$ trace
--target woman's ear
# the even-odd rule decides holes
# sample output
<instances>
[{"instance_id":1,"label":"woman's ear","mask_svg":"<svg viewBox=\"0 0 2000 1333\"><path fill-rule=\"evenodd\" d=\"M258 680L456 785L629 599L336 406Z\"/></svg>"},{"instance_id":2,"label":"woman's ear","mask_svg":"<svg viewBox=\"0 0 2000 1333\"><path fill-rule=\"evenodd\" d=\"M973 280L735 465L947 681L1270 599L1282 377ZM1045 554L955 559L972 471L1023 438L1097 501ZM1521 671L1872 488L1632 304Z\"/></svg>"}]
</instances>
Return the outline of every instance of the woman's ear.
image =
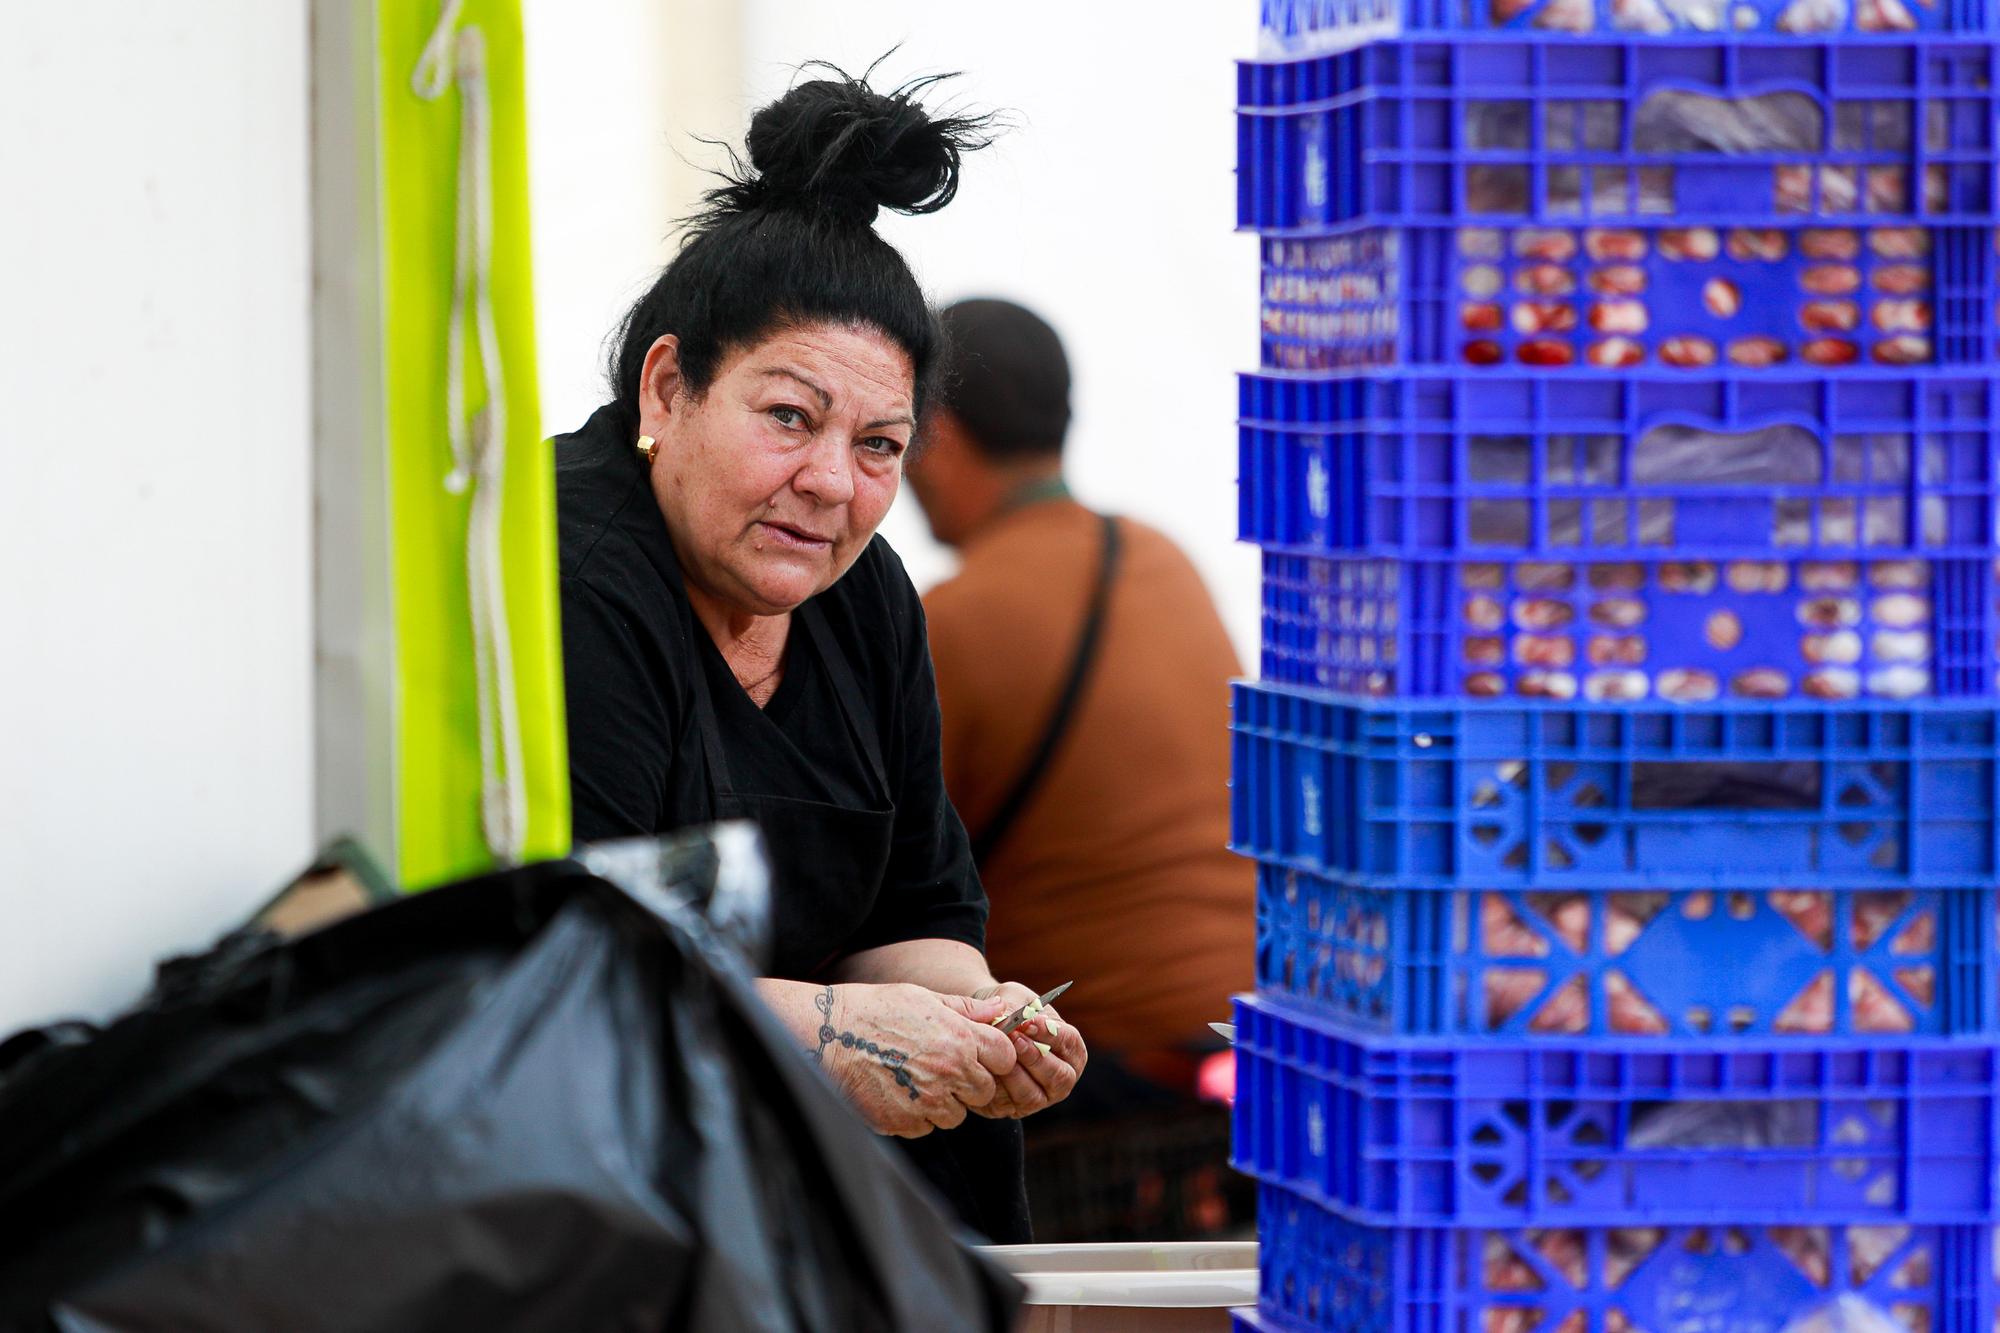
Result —
<instances>
[{"instance_id":1,"label":"woman's ear","mask_svg":"<svg viewBox=\"0 0 2000 1333\"><path fill-rule=\"evenodd\" d=\"M663 435L666 422L676 408L682 382L678 353L678 338L667 333L654 340L643 363L639 387L640 434L658 437Z\"/></svg>"}]
</instances>

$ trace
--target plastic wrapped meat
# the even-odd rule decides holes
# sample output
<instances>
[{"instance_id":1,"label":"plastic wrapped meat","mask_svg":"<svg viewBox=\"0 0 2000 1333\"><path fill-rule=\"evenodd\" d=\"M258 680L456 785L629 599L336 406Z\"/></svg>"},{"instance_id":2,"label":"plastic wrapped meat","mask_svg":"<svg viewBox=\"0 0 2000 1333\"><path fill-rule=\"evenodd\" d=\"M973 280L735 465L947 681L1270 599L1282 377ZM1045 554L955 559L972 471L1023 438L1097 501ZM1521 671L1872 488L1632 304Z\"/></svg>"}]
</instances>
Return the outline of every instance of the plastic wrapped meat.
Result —
<instances>
[{"instance_id":1,"label":"plastic wrapped meat","mask_svg":"<svg viewBox=\"0 0 2000 1333\"><path fill-rule=\"evenodd\" d=\"M1793 925L1803 937L1824 950L1831 949L1833 938L1833 912L1831 896L1827 891L1775 889L1767 896L1771 907Z\"/></svg>"},{"instance_id":2,"label":"plastic wrapped meat","mask_svg":"<svg viewBox=\"0 0 2000 1333\"><path fill-rule=\"evenodd\" d=\"M1703 286L1702 296L1704 307L1711 316L1721 319L1733 318L1741 308L1742 301L1740 287L1733 281L1723 278L1712 279Z\"/></svg>"},{"instance_id":3,"label":"plastic wrapped meat","mask_svg":"<svg viewBox=\"0 0 2000 1333\"><path fill-rule=\"evenodd\" d=\"M1806 269L1800 276L1800 285L1807 292L1815 295L1826 296L1851 294L1859 289L1861 281L1859 270L1851 265L1843 264L1828 264Z\"/></svg>"},{"instance_id":4,"label":"plastic wrapped meat","mask_svg":"<svg viewBox=\"0 0 2000 1333\"><path fill-rule=\"evenodd\" d=\"M1678 335L1667 339L1660 345L1660 359L1667 365L1684 369L1701 368L1713 365L1716 359L1716 345L1709 339L1685 335Z\"/></svg>"},{"instance_id":5,"label":"plastic wrapped meat","mask_svg":"<svg viewBox=\"0 0 2000 1333\"><path fill-rule=\"evenodd\" d=\"M1720 251L1720 237L1715 229L1707 227L1664 229L1659 235L1659 252L1664 259L1681 262L1707 262L1715 259Z\"/></svg>"},{"instance_id":6,"label":"plastic wrapped meat","mask_svg":"<svg viewBox=\"0 0 2000 1333\"><path fill-rule=\"evenodd\" d=\"M1631 264L1618 264L1593 270L1586 282L1593 292L1606 296L1633 296L1643 294L1647 285L1647 276L1644 269Z\"/></svg>"},{"instance_id":7,"label":"plastic wrapped meat","mask_svg":"<svg viewBox=\"0 0 2000 1333\"><path fill-rule=\"evenodd\" d=\"M1549 301L1522 301L1514 303L1511 312L1511 322L1516 332L1522 335L1573 331L1577 324L1575 307L1567 302Z\"/></svg>"},{"instance_id":8,"label":"plastic wrapped meat","mask_svg":"<svg viewBox=\"0 0 2000 1333\"><path fill-rule=\"evenodd\" d=\"M1821 593L1847 591L1860 585L1860 567L1853 561L1806 561L1800 566L1799 585L1802 591Z\"/></svg>"},{"instance_id":9,"label":"plastic wrapped meat","mask_svg":"<svg viewBox=\"0 0 2000 1333\"><path fill-rule=\"evenodd\" d=\"M1800 308L1800 324L1806 331L1816 333L1851 332L1857 329L1861 321L1859 304L1851 300L1815 300L1804 303Z\"/></svg>"},{"instance_id":10,"label":"plastic wrapped meat","mask_svg":"<svg viewBox=\"0 0 2000 1333\"><path fill-rule=\"evenodd\" d=\"M1818 1105L1810 1100L1639 1103L1634 1109L1624 1144L1632 1149L1707 1148L1757 1149L1812 1146L1817 1136Z\"/></svg>"},{"instance_id":11,"label":"plastic wrapped meat","mask_svg":"<svg viewBox=\"0 0 2000 1333\"><path fill-rule=\"evenodd\" d=\"M1713 672L1697 668L1672 668L1660 672L1656 684L1657 693L1663 698L1673 702L1688 703L1708 702L1717 698L1720 684Z\"/></svg>"},{"instance_id":12,"label":"plastic wrapped meat","mask_svg":"<svg viewBox=\"0 0 2000 1333\"><path fill-rule=\"evenodd\" d=\"M1588 365L1603 368L1628 368L1642 364L1645 358L1644 345L1635 340L1621 337L1613 337L1592 343L1586 351L1585 359Z\"/></svg>"},{"instance_id":13,"label":"plastic wrapped meat","mask_svg":"<svg viewBox=\"0 0 2000 1333\"><path fill-rule=\"evenodd\" d=\"M1828 337L1813 339L1806 343L1801 352L1801 358L1809 364L1820 366L1838 366L1851 364L1859 358L1859 346L1848 340Z\"/></svg>"},{"instance_id":14,"label":"plastic wrapped meat","mask_svg":"<svg viewBox=\"0 0 2000 1333\"><path fill-rule=\"evenodd\" d=\"M1727 247L1730 258L1745 262L1773 262L1785 259L1789 252L1789 236L1781 229L1757 229L1737 228L1729 233Z\"/></svg>"},{"instance_id":15,"label":"plastic wrapped meat","mask_svg":"<svg viewBox=\"0 0 2000 1333\"><path fill-rule=\"evenodd\" d=\"M1536 670L1524 672L1516 683L1517 693L1523 697L1556 700L1572 700L1577 694L1577 682L1575 676L1569 672Z\"/></svg>"},{"instance_id":16,"label":"plastic wrapped meat","mask_svg":"<svg viewBox=\"0 0 2000 1333\"><path fill-rule=\"evenodd\" d=\"M1824 115L1811 97L1800 93L1777 93L1734 99L1676 89L1665 89L1646 98L1633 120L1633 150L1640 154L1818 152L1823 145Z\"/></svg>"},{"instance_id":17,"label":"plastic wrapped meat","mask_svg":"<svg viewBox=\"0 0 2000 1333\"><path fill-rule=\"evenodd\" d=\"M1831 970L1819 974L1785 1005L1773 1024L1775 1032L1789 1034L1823 1034L1831 1032L1834 1018L1834 979Z\"/></svg>"},{"instance_id":18,"label":"plastic wrapped meat","mask_svg":"<svg viewBox=\"0 0 2000 1333\"><path fill-rule=\"evenodd\" d=\"M1547 0L1535 21L1535 26L1544 30L1579 34L1591 32L1595 25L1594 0Z\"/></svg>"},{"instance_id":19,"label":"plastic wrapped meat","mask_svg":"<svg viewBox=\"0 0 2000 1333\"><path fill-rule=\"evenodd\" d=\"M1871 274L1870 285L1876 290L1891 296L1908 296L1927 291L1930 287L1930 274L1923 268L1912 265L1894 265L1875 269Z\"/></svg>"},{"instance_id":20,"label":"plastic wrapped meat","mask_svg":"<svg viewBox=\"0 0 2000 1333\"><path fill-rule=\"evenodd\" d=\"M1627 32L1639 32L1651 35L1663 35L1674 31L1674 24L1660 0L1612 0L1611 23L1616 30Z\"/></svg>"},{"instance_id":21,"label":"plastic wrapped meat","mask_svg":"<svg viewBox=\"0 0 2000 1333\"><path fill-rule=\"evenodd\" d=\"M1648 311L1644 302L1633 300L1612 300L1595 303L1589 309L1589 324L1594 332L1610 335L1627 335L1645 332L1648 322Z\"/></svg>"},{"instance_id":22,"label":"plastic wrapped meat","mask_svg":"<svg viewBox=\"0 0 2000 1333\"><path fill-rule=\"evenodd\" d=\"M1871 587L1882 590L1918 590L1929 586L1929 563L1921 559L1892 559L1872 562L1868 571L1868 582Z\"/></svg>"},{"instance_id":23,"label":"plastic wrapped meat","mask_svg":"<svg viewBox=\"0 0 2000 1333\"><path fill-rule=\"evenodd\" d=\"M1846 25L1847 7L1845 0L1790 0L1779 16L1776 25L1781 32L1802 35L1837 32Z\"/></svg>"},{"instance_id":24,"label":"plastic wrapped meat","mask_svg":"<svg viewBox=\"0 0 2000 1333\"><path fill-rule=\"evenodd\" d=\"M1725 0L1657 0L1660 5L1679 26L1701 32L1715 32L1723 30L1728 6Z\"/></svg>"},{"instance_id":25,"label":"plastic wrapped meat","mask_svg":"<svg viewBox=\"0 0 2000 1333\"><path fill-rule=\"evenodd\" d=\"M1557 264L1539 263L1517 271L1514 281L1515 289L1525 295L1546 297L1570 295L1575 289L1575 278L1569 269Z\"/></svg>"},{"instance_id":26,"label":"plastic wrapped meat","mask_svg":"<svg viewBox=\"0 0 2000 1333\"><path fill-rule=\"evenodd\" d=\"M1914 1333L1904 1323L1866 1298L1850 1293L1843 1293L1788 1323L1781 1333Z\"/></svg>"},{"instance_id":27,"label":"plastic wrapped meat","mask_svg":"<svg viewBox=\"0 0 2000 1333\"><path fill-rule=\"evenodd\" d=\"M1926 363L1931 359L1932 351L1929 340L1915 335L1903 334L1876 342L1873 351L1874 359L1881 364L1892 365L1912 365Z\"/></svg>"},{"instance_id":28,"label":"plastic wrapped meat","mask_svg":"<svg viewBox=\"0 0 2000 1333\"><path fill-rule=\"evenodd\" d=\"M1850 261L1860 257L1860 240L1855 231L1847 228L1809 228L1800 233L1799 249L1802 256L1808 259L1824 261Z\"/></svg>"},{"instance_id":29,"label":"plastic wrapped meat","mask_svg":"<svg viewBox=\"0 0 2000 1333\"><path fill-rule=\"evenodd\" d=\"M1727 350L1728 359L1734 364L1752 369L1761 369L1784 363L1789 358L1789 352L1782 340L1766 335L1755 335L1731 341Z\"/></svg>"},{"instance_id":30,"label":"plastic wrapped meat","mask_svg":"<svg viewBox=\"0 0 2000 1333\"><path fill-rule=\"evenodd\" d=\"M1711 613L1704 625L1704 638L1711 647L1719 651L1727 651L1736 647L1741 641L1743 633L1740 617L1734 612L1725 609Z\"/></svg>"},{"instance_id":31,"label":"plastic wrapped meat","mask_svg":"<svg viewBox=\"0 0 2000 1333\"><path fill-rule=\"evenodd\" d=\"M1647 644L1643 635L1625 635L1593 634L1587 639L1586 658L1590 665L1598 667L1639 667L1645 663ZM1886 654L1878 648L1877 655L1898 660L1904 660L1926 656L1927 652L1900 651ZM1592 608L1593 617L1600 606L1606 605L1601 603Z\"/></svg>"},{"instance_id":32,"label":"plastic wrapped meat","mask_svg":"<svg viewBox=\"0 0 2000 1333\"><path fill-rule=\"evenodd\" d=\"M1565 263L1573 259L1577 251L1577 240L1573 232L1558 228L1528 228L1514 234L1513 248L1516 255L1522 258L1547 263Z\"/></svg>"},{"instance_id":33,"label":"plastic wrapped meat","mask_svg":"<svg viewBox=\"0 0 2000 1333\"><path fill-rule=\"evenodd\" d=\"M1610 1024L1614 1032L1641 1035L1669 1035L1670 1027L1663 1015L1620 973L1611 971L1604 978Z\"/></svg>"},{"instance_id":34,"label":"plastic wrapped meat","mask_svg":"<svg viewBox=\"0 0 2000 1333\"><path fill-rule=\"evenodd\" d=\"M1666 425L1645 432L1633 452L1632 483L1643 486L1686 484L1694 480L1705 485L1794 485L1818 480L1819 445L1810 432L1793 425L1777 425L1746 432L1719 432L1691 426Z\"/></svg>"},{"instance_id":35,"label":"plastic wrapped meat","mask_svg":"<svg viewBox=\"0 0 2000 1333\"><path fill-rule=\"evenodd\" d=\"M1569 365L1574 359L1574 350L1567 342L1545 337L1531 339L1520 344L1517 350L1517 357L1523 364L1550 367Z\"/></svg>"},{"instance_id":36,"label":"plastic wrapped meat","mask_svg":"<svg viewBox=\"0 0 2000 1333\"><path fill-rule=\"evenodd\" d=\"M1614 263L1636 261L1646 257L1648 250L1646 232L1630 229L1612 229L1592 228L1584 234L1585 248L1591 259L1600 263ZM1634 270L1639 273L1638 286L1632 290L1643 290L1643 270Z\"/></svg>"},{"instance_id":37,"label":"plastic wrapped meat","mask_svg":"<svg viewBox=\"0 0 2000 1333\"><path fill-rule=\"evenodd\" d=\"M1907 32L1915 30L1917 25L1911 11L1899 0L1859 0L1856 12L1856 27L1864 32Z\"/></svg>"},{"instance_id":38,"label":"plastic wrapped meat","mask_svg":"<svg viewBox=\"0 0 2000 1333\"><path fill-rule=\"evenodd\" d=\"M1487 956L1497 958L1539 958L1548 956L1551 947L1544 936L1528 926L1504 894L1489 892L1480 896L1481 949Z\"/></svg>"},{"instance_id":39,"label":"plastic wrapped meat","mask_svg":"<svg viewBox=\"0 0 2000 1333\"><path fill-rule=\"evenodd\" d=\"M1771 1227L1767 1234L1772 1243L1817 1287L1823 1288L1831 1284L1832 1260L1827 1229L1820 1227L1790 1227Z\"/></svg>"},{"instance_id":40,"label":"plastic wrapped meat","mask_svg":"<svg viewBox=\"0 0 2000 1333\"><path fill-rule=\"evenodd\" d=\"M1732 694L1739 698L1773 700L1785 698L1791 691L1791 679L1784 671L1770 667L1755 667L1737 673L1731 678L1730 687Z\"/></svg>"}]
</instances>

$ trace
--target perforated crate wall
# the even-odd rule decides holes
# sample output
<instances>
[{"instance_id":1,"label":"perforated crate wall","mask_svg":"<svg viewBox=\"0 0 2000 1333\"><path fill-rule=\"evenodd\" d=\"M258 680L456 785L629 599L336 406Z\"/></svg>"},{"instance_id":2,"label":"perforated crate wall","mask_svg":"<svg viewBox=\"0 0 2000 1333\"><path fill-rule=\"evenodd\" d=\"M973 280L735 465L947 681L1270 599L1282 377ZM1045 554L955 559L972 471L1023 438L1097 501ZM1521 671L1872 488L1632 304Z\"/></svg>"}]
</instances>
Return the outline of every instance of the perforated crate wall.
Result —
<instances>
[{"instance_id":1,"label":"perforated crate wall","mask_svg":"<svg viewBox=\"0 0 2000 1333\"><path fill-rule=\"evenodd\" d=\"M1936 3L1826 0L1661 0L1657 3L1619 4L1612 0L1260 0L1260 28L1263 50L1271 57L1319 52L1404 33L1508 31L1519 34L1542 32L1678 37L1704 36L1714 41L1812 39L1834 33L1873 35L1898 32L1979 33L1993 29L1994 12L1986 0L1940 0Z\"/></svg>"},{"instance_id":2,"label":"perforated crate wall","mask_svg":"<svg viewBox=\"0 0 2000 1333\"><path fill-rule=\"evenodd\" d=\"M1240 997L1236 1006L1235 1166L1304 1194L1357 1221L1443 1225L1684 1223L1933 1222L1989 1220L1996 1198L1995 1137L2000 1049L1988 1043L1916 1039L1856 1046L1836 1037L1718 1051L1697 1043L1603 1041L1584 1051L1560 1043L1459 1045L1430 1039L1360 1037L1277 999Z\"/></svg>"},{"instance_id":3,"label":"perforated crate wall","mask_svg":"<svg viewBox=\"0 0 2000 1333\"><path fill-rule=\"evenodd\" d=\"M1267 554L1264 560L1261 668L1264 681L1379 697L1523 698L1623 703L1654 699L1683 704L1740 700L1986 698L1994 689L1996 607L2000 581L1990 560L1767 561L1345 561Z\"/></svg>"},{"instance_id":4,"label":"perforated crate wall","mask_svg":"<svg viewBox=\"0 0 2000 1333\"><path fill-rule=\"evenodd\" d=\"M1986 226L1836 226L1792 224L1767 227L1363 227L1328 236L1266 238L1262 243L1262 364L1286 371L1335 371L1396 366L1444 371L1522 366L1586 368L1606 375L1641 367L1744 377L1855 366L1989 366L1995 352L1995 232Z\"/></svg>"},{"instance_id":5,"label":"perforated crate wall","mask_svg":"<svg viewBox=\"0 0 2000 1333\"><path fill-rule=\"evenodd\" d=\"M1447 1037L1469 1043L1689 1037L1721 1044L1838 1036L1889 1044L1909 1036L2000 1036L1995 1021L1996 890L1989 885L1947 889L1735 889L1404 892L1343 885L1306 871L1266 863L1258 876L1257 985L1364 1033Z\"/></svg>"},{"instance_id":6,"label":"perforated crate wall","mask_svg":"<svg viewBox=\"0 0 2000 1333\"><path fill-rule=\"evenodd\" d=\"M1871 1326L1853 1320L1858 1311L1906 1333L1992 1333L1996 1300L1994 1227L1986 1225L1727 1226L1499 1228L1378 1227L1344 1220L1298 1194L1268 1184L1259 1190L1260 1300L1257 1311L1238 1314L1239 1327L1270 1333L1646 1333L1694 1328L1704 1333L1831 1333ZM1842 1296L1866 1303L1841 1309Z\"/></svg>"},{"instance_id":7,"label":"perforated crate wall","mask_svg":"<svg viewBox=\"0 0 2000 1333\"><path fill-rule=\"evenodd\" d=\"M1507 40L1387 40L1342 53L1280 62L1244 62L1239 69L1238 225L1265 232L1315 232L1344 222L1463 224L1522 222L1766 226L1790 218L1860 223L1899 220L1989 227L1996 218L1994 43L1979 41L1917 41ZM1713 103L1758 98L1756 130L1713 131ZM1691 98L1709 98L1707 114L1691 114Z\"/></svg>"},{"instance_id":8,"label":"perforated crate wall","mask_svg":"<svg viewBox=\"0 0 2000 1333\"><path fill-rule=\"evenodd\" d=\"M2000 379L1856 371L1836 376L1742 378L1510 370L1433 376L1243 375L1240 380L1239 531L1244 540L1298 554L1489 557L1848 558L1910 554L1990 557L2000 550L1994 507L2000 496ZM1690 445L1690 430L1712 437Z\"/></svg>"},{"instance_id":9,"label":"perforated crate wall","mask_svg":"<svg viewBox=\"0 0 2000 1333\"><path fill-rule=\"evenodd\" d=\"M2000 738L1993 707L1963 704L1564 705L1356 701L1241 683L1234 688L1233 845L1242 853L1362 886L1466 889L1768 887L1774 876L1795 887L1958 887L2000 874L2000 831L1995 824Z\"/></svg>"}]
</instances>

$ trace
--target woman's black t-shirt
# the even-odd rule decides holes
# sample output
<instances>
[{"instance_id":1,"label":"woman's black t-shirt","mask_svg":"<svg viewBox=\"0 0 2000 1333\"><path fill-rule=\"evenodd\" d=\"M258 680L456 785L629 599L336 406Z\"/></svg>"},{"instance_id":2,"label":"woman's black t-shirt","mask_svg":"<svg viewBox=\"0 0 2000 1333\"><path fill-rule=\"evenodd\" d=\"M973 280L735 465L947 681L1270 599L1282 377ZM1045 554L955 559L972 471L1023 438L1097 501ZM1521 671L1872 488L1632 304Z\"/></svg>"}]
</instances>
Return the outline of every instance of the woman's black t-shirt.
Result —
<instances>
[{"instance_id":1,"label":"woman's black t-shirt","mask_svg":"<svg viewBox=\"0 0 2000 1333\"><path fill-rule=\"evenodd\" d=\"M691 671L704 671L733 790L869 809L896 808L888 868L882 883L852 885L857 900L835 916L861 922L848 938L818 941L775 963L775 976L811 965L798 959L833 957L904 940L940 937L982 947L987 906L962 825L944 792L938 707L920 600L894 552L878 535L840 580L814 600L860 686L861 699L848 701L857 725L877 736L890 790L884 793L847 727L831 674L796 621L787 644L784 679L765 708L756 707L688 609L676 559L644 467L616 410L605 407L578 432L554 440L574 837L580 842L666 831L712 818L711 778L702 755Z\"/></svg>"}]
</instances>

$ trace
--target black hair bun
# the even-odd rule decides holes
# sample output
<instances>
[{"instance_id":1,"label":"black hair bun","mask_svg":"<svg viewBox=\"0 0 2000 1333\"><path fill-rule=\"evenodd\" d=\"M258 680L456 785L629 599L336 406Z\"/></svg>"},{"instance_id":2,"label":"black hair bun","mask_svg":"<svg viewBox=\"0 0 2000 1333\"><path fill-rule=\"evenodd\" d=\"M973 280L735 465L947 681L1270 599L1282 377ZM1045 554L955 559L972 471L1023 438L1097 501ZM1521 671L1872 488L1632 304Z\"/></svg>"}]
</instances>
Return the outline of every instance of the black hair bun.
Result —
<instances>
[{"instance_id":1,"label":"black hair bun","mask_svg":"<svg viewBox=\"0 0 2000 1333\"><path fill-rule=\"evenodd\" d=\"M829 65L814 63L834 76L802 82L754 114L746 139L751 171L739 167L730 184L709 194L711 205L719 209L786 208L820 212L862 226L871 225L881 207L908 214L928 214L944 207L957 194L962 154L987 145L990 116L932 116L918 101L919 94L951 75L935 75L913 80L885 94Z\"/></svg>"}]
</instances>

